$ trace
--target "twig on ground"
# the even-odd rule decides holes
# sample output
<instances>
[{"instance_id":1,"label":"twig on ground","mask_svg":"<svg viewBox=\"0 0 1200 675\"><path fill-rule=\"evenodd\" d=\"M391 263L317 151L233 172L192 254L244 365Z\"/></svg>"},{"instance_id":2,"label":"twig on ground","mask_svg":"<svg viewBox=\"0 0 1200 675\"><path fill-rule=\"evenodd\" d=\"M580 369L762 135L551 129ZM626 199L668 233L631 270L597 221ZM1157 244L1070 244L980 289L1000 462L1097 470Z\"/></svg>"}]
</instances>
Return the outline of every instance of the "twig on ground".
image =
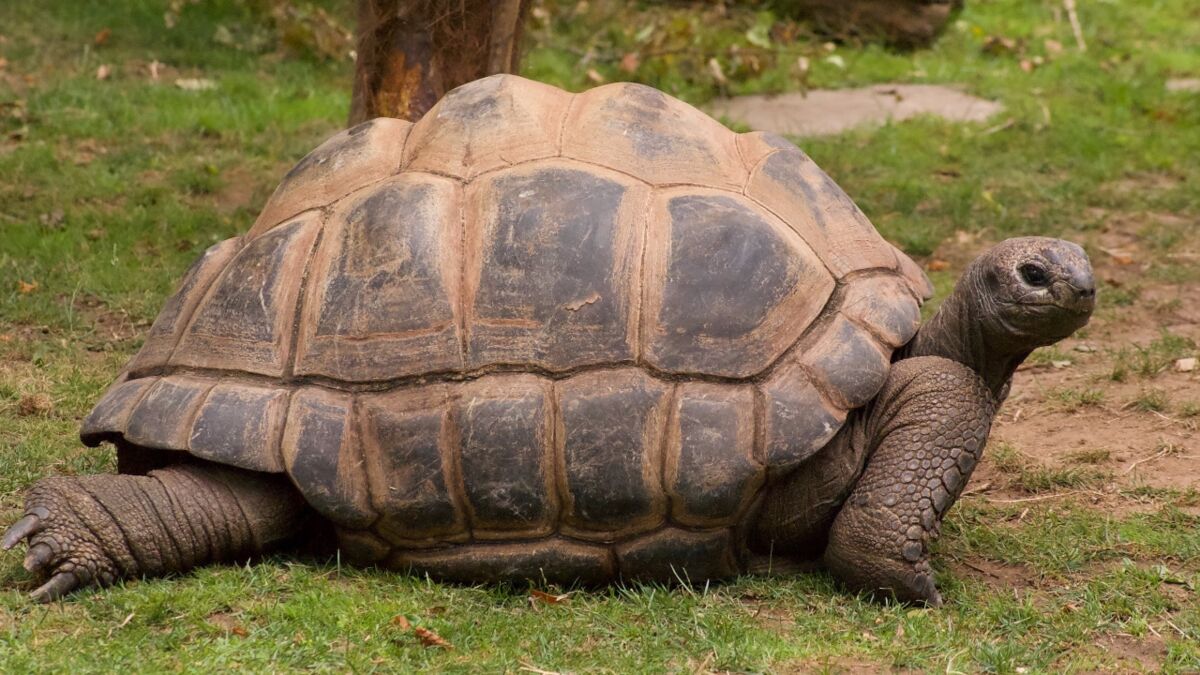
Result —
<instances>
[{"instance_id":1,"label":"twig on ground","mask_svg":"<svg viewBox=\"0 0 1200 675\"><path fill-rule=\"evenodd\" d=\"M1148 462L1158 459L1168 454L1173 446L1168 445L1154 454L1136 461L1129 465L1122 473L1124 476L1128 474L1139 465Z\"/></svg>"},{"instance_id":2,"label":"twig on ground","mask_svg":"<svg viewBox=\"0 0 1200 675\"><path fill-rule=\"evenodd\" d=\"M1082 52L1087 52L1087 46L1083 36L1081 25L1078 16L1075 0L1063 0L1063 4L1067 14L1079 51Z\"/></svg>"},{"instance_id":3,"label":"twig on ground","mask_svg":"<svg viewBox=\"0 0 1200 675\"><path fill-rule=\"evenodd\" d=\"M1071 491L1025 498L1009 499L987 499L991 503L1007 504L1032 502L1064 497L1084 493L1083 489Z\"/></svg>"},{"instance_id":4,"label":"twig on ground","mask_svg":"<svg viewBox=\"0 0 1200 675\"><path fill-rule=\"evenodd\" d=\"M1015 118L1010 118L1002 123L985 130L981 134L982 136L986 136L994 134L1012 127L1016 122Z\"/></svg>"}]
</instances>

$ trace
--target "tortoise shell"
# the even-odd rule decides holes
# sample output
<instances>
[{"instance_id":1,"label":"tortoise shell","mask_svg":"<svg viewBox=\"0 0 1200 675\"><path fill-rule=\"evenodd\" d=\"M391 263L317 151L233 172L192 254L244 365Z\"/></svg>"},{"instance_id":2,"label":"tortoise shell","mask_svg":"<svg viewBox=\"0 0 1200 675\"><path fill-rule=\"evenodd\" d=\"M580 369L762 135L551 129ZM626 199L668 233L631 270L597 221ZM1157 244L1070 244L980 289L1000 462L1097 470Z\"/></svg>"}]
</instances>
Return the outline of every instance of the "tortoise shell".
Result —
<instances>
[{"instance_id":1,"label":"tortoise shell","mask_svg":"<svg viewBox=\"0 0 1200 675\"><path fill-rule=\"evenodd\" d=\"M471 580L527 576L599 581L621 575L651 578L722 576L738 569L737 537L768 474L794 468L829 441L851 411L872 399L884 383L892 352L914 335L929 282L913 262L882 239L848 197L800 149L770 133L736 134L690 106L643 85L614 84L575 94L513 76L495 76L455 89L416 124L380 118L333 136L290 170L247 235L214 245L197 261L152 327L142 349L83 424L82 441L170 458L184 455L258 471L287 473L315 510L337 525L343 548L351 557Z\"/></svg>"}]
</instances>

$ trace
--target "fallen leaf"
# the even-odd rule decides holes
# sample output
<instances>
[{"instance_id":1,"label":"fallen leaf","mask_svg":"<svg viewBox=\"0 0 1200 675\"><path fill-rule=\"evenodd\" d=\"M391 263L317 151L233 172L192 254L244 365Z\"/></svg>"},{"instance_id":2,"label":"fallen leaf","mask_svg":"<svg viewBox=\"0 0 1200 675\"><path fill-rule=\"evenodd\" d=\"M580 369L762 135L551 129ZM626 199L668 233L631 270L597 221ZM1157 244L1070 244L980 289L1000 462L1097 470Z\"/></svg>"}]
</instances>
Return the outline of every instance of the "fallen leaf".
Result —
<instances>
[{"instance_id":1,"label":"fallen leaf","mask_svg":"<svg viewBox=\"0 0 1200 675\"><path fill-rule=\"evenodd\" d=\"M2 70L6 68L8 64L8 60L4 57L0 57L0 70Z\"/></svg>"},{"instance_id":2,"label":"fallen leaf","mask_svg":"<svg viewBox=\"0 0 1200 675\"><path fill-rule=\"evenodd\" d=\"M101 228L97 228L89 230L85 233L85 237L93 241L99 240L105 237L107 233L105 229Z\"/></svg>"},{"instance_id":3,"label":"fallen leaf","mask_svg":"<svg viewBox=\"0 0 1200 675\"><path fill-rule=\"evenodd\" d=\"M153 60L148 66L148 70L150 77L153 81L157 81L159 78L159 73L160 69L163 65L162 63L157 61L158 60Z\"/></svg>"},{"instance_id":4,"label":"fallen leaf","mask_svg":"<svg viewBox=\"0 0 1200 675\"><path fill-rule=\"evenodd\" d=\"M22 280L18 280L17 284L19 293L24 294L29 294L35 291L39 288L38 282L34 281L30 282L26 282Z\"/></svg>"},{"instance_id":5,"label":"fallen leaf","mask_svg":"<svg viewBox=\"0 0 1200 675\"><path fill-rule=\"evenodd\" d=\"M412 630L414 634L425 647L437 647L447 649L453 648L449 642L433 631L422 627L417 627Z\"/></svg>"},{"instance_id":6,"label":"fallen leaf","mask_svg":"<svg viewBox=\"0 0 1200 675\"><path fill-rule=\"evenodd\" d=\"M1072 365L1072 361L1068 360L1051 360L1051 366L1056 369L1063 369L1068 367Z\"/></svg>"},{"instance_id":7,"label":"fallen leaf","mask_svg":"<svg viewBox=\"0 0 1200 675\"><path fill-rule=\"evenodd\" d=\"M5 334L0 334L0 342L8 343L13 341L14 339L13 335L8 333L3 333Z\"/></svg>"},{"instance_id":8,"label":"fallen leaf","mask_svg":"<svg viewBox=\"0 0 1200 675\"><path fill-rule=\"evenodd\" d=\"M836 67L840 69L845 69L846 65L844 59L839 55L834 54L829 56L825 58L825 61Z\"/></svg>"},{"instance_id":9,"label":"fallen leaf","mask_svg":"<svg viewBox=\"0 0 1200 675\"><path fill-rule=\"evenodd\" d=\"M96 33L93 40L93 44L96 46L100 46L106 43L110 37L112 32L111 29L106 27Z\"/></svg>"},{"instance_id":10,"label":"fallen leaf","mask_svg":"<svg viewBox=\"0 0 1200 675\"><path fill-rule=\"evenodd\" d=\"M714 57L709 59L707 65L710 73L718 84L723 85L727 84L727 79L718 60Z\"/></svg>"},{"instance_id":11,"label":"fallen leaf","mask_svg":"<svg viewBox=\"0 0 1200 675\"><path fill-rule=\"evenodd\" d=\"M52 411L54 406L51 398L47 395L43 393L22 396L18 403L18 415L23 417L36 416L46 416Z\"/></svg>"},{"instance_id":12,"label":"fallen leaf","mask_svg":"<svg viewBox=\"0 0 1200 675\"><path fill-rule=\"evenodd\" d=\"M529 599L531 605L535 606L539 603L549 604L553 605L565 603L569 601L569 594L553 594L538 590L531 589Z\"/></svg>"},{"instance_id":13,"label":"fallen leaf","mask_svg":"<svg viewBox=\"0 0 1200 675\"><path fill-rule=\"evenodd\" d=\"M605 78L597 71L593 68L589 68L586 72L586 76L592 83L600 84L605 82Z\"/></svg>"},{"instance_id":14,"label":"fallen leaf","mask_svg":"<svg viewBox=\"0 0 1200 675\"><path fill-rule=\"evenodd\" d=\"M403 615L396 615L391 619L391 624L404 631L408 631L411 629L411 625L407 618Z\"/></svg>"},{"instance_id":15,"label":"fallen leaf","mask_svg":"<svg viewBox=\"0 0 1200 675\"><path fill-rule=\"evenodd\" d=\"M101 64L97 69L95 75L96 80L107 80L110 76L112 71L111 67L107 64Z\"/></svg>"},{"instance_id":16,"label":"fallen leaf","mask_svg":"<svg viewBox=\"0 0 1200 675\"><path fill-rule=\"evenodd\" d=\"M65 219L65 213L62 208L57 208L48 213L44 213L39 216L39 222L45 227L52 230L60 230Z\"/></svg>"},{"instance_id":17,"label":"fallen leaf","mask_svg":"<svg viewBox=\"0 0 1200 675\"><path fill-rule=\"evenodd\" d=\"M1131 254L1125 251L1118 249L1101 248L1101 251L1113 258L1113 259L1116 264L1124 266L1133 264L1135 260Z\"/></svg>"},{"instance_id":18,"label":"fallen leaf","mask_svg":"<svg viewBox=\"0 0 1200 675\"><path fill-rule=\"evenodd\" d=\"M175 80L175 85L179 88L188 91L201 91L216 89L216 83L210 79L204 78L180 78Z\"/></svg>"},{"instance_id":19,"label":"fallen leaf","mask_svg":"<svg viewBox=\"0 0 1200 675\"><path fill-rule=\"evenodd\" d=\"M623 72L630 73L636 72L640 65L640 55L636 52L627 52L622 58L620 62L619 67Z\"/></svg>"},{"instance_id":20,"label":"fallen leaf","mask_svg":"<svg viewBox=\"0 0 1200 675\"><path fill-rule=\"evenodd\" d=\"M928 262L926 266L927 270L936 272L948 269L950 265L947 261L939 259L935 259Z\"/></svg>"},{"instance_id":21,"label":"fallen leaf","mask_svg":"<svg viewBox=\"0 0 1200 675\"><path fill-rule=\"evenodd\" d=\"M225 632L240 637L245 637L249 635L248 631L234 616L222 612L218 612L207 617L207 622Z\"/></svg>"},{"instance_id":22,"label":"fallen leaf","mask_svg":"<svg viewBox=\"0 0 1200 675\"><path fill-rule=\"evenodd\" d=\"M1046 39L1044 42L1044 46L1047 53L1051 55L1055 55L1060 54L1063 50L1063 45L1058 41L1051 39Z\"/></svg>"},{"instance_id":23,"label":"fallen leaf","mask_svg":"<svg viewBox=\"0 0 1200 675\"><path fill-rule=\"evenodd\" d=\"M1187 358L1182 358L1175 361L1174 367L1177 372L1191 372L1197 369L1197 358L1193 357L1189 357Z\"/></svg>"}]
</instances>

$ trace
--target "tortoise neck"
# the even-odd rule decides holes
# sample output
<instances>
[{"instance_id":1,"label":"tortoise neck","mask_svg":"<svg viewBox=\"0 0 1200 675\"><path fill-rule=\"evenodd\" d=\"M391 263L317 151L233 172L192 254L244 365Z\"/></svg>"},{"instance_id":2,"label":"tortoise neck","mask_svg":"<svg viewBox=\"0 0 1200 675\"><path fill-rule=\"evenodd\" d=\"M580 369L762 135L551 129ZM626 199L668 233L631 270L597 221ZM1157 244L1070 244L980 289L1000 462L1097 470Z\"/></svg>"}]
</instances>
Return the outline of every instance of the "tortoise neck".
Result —
<instances>
[{"instance_id":1,"label":"tortoise neck","mask_svg":"<svg viewBox=\"0 0 1200 675\"><path fill-rule=\"evenodd\" d=\"M986 295L975 278L974 269L969 269L932 318L921 327L916 335L903 350L902 358L921 356L938 356L962 363L978 373L992 393L999 399L1016 369L1029 354L1029 350L1016 349L1004 340L994 338L987 329L989 322L984 319L988 311Z\"/></svg>"}]
</instances>

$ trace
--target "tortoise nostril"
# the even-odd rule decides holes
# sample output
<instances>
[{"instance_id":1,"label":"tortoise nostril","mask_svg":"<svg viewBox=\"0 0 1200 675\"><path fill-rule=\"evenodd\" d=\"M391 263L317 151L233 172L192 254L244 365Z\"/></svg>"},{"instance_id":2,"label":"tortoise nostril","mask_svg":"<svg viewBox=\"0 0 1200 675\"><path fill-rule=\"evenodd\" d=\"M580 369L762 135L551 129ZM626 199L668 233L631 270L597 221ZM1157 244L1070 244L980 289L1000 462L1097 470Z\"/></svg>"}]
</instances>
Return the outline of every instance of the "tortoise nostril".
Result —
<instances>
[{"instance_id":1,"label":"tortoise nostril","mask_svg":"<svg viewBox=\"0 0 1200 675\"><path fill-rule=\"evenodd\" d=\"M1085 288L1079 290L1079 294L1081 298L1091 298L1095 296L1095 288Z\"/></svg>"}]
</instances>

